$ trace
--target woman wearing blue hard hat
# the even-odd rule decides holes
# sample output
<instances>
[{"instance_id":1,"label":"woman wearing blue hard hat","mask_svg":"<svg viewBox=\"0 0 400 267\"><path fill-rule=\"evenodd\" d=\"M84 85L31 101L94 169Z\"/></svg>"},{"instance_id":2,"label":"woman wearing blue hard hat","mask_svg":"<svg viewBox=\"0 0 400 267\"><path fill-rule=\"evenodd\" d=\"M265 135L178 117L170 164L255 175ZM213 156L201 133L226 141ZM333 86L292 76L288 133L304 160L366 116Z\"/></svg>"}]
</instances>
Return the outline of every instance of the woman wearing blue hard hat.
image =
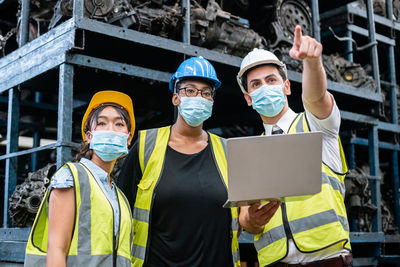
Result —
<instances>
[{"instance_id":1,"label":"woman wearing blue hard hat","mask_svg":"<svg viewBox=\"0 0 400 267\"><path fill-rule=\"evenodd\" d=\"M225 209L221 206L227 201L227 169L223 141L220 137L203 130L203 122L211 116L215 92L221 84L217 77L214 67L204 57L195 57L184 60L170 80L169 87L173 94L172 99L173 105L178 107L179 114L176 121L172 126L140 131L138 139L131 149L123 165L118 181L119 186L127 196L133 210L133 223L134 231L133 242L134 266L240 266L237 236L239 227L237 208Z\"/></svg>"}]
</instances>

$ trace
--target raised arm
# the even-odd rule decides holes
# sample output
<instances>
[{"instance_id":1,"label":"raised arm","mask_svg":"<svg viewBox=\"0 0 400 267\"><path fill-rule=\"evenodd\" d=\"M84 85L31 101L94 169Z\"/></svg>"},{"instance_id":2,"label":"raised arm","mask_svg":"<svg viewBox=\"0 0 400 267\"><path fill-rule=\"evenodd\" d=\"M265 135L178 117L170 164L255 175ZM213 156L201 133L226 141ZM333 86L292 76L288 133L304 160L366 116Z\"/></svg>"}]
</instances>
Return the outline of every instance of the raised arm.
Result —
<instances>
[{"instance_id":1,"label":"raised arm","mask_svg":"<svg viewBox=\"0 0 400 267\"><path fill-rule=\"evenodd\" d=\"M303 36L301 26L297 25L294 32L294 40L293 45L290 51L290 56L295 59L303 61L302 86L302 98L304 106L316 117L319 119L325 119L330 115L334 104L333 97L327 90L327 81L325 72L322 61L322 44L310 36Z\"/></svg>"}]
</instances>

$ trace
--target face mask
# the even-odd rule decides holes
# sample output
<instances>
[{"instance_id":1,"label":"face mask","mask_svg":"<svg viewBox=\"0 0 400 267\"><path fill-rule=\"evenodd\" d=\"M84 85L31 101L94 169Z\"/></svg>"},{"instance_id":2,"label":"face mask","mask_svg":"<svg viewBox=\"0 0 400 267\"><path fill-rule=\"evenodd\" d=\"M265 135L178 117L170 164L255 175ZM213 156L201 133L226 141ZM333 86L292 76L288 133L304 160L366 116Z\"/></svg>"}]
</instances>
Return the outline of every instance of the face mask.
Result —
<instances>
[{"instance_id":1,"label":"face mask","mask_svg":"<svg viewBox=\"0 0 400 267\"><path fill-rule=\"evenodd\" d=\"M285 104L286 100L283 93L281 84L277 85L264 85L256 90L249 94L251 96L253 109L254 109L259 113L267 117L273 117L281 112Z\"/></svg>"},{"instance_id":2,"label":"face mask","mask_svg":"<svg viewBox=\"0 0 400 267\"><path fill-rule=\"evenodd\" d=\"M90 149L93 149L96 154L104 161L111 161L119 157L124 154L128 154L127 141L129 135L124 133L117 132L111 131L94 131L90 133L92 134L92 138L90 144Z\"/></svg>"},{"instance_id":3,"label":"face mask","mask_svg":"<svg viewBox=\"0 0 400 267\"><path fill-rule=\"evenodd\" d=\"M181 103L178 108L180 114L186 122L190 125L194 127L198 126L211 116L212 110L213 102L202 97L180 97Z\"/></svg>"}]
</instances>

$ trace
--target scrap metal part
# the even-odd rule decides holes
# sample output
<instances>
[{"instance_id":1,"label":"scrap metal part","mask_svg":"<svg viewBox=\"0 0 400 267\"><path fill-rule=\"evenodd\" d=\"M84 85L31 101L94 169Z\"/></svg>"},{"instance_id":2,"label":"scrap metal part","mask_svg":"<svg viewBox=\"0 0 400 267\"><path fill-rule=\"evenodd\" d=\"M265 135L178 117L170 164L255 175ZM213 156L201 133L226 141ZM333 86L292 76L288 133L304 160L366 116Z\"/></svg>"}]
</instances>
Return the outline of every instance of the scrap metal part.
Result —
<instances>
[{"instance_id":1,"label":"scrap metal part","mask_svg":"<svg viewBox=\"0 0 400 267\"><path fill-rule=\"evenodd\" d=\"M55 163L49 164L35 172L30 172L27 177L25 181L21 184L16 186L15 191L9 199L9 213L11 218L14 225L18 227L28 227L32 226L34 220L41 203L51 179L52 176L56 170L56 165Z\"/></svg>"},{"instance_id":2,"label":"scrap metal part","mask_svg":"<svg viewBox=\"0 0 400 267\"><path fill-rule=\"evenodd\" d=\"M233 54L239 56L244 56L255 47L260 48L265 47L265 39L253 30L246 28L244 24L240 22L239 17L235 16L228 12L222 10L218 4L213 0L209 0L206 10L199 5L191 8L191 43L195 45L201 46L219 51L223 53Z\"/></svg>"}]
</instances>

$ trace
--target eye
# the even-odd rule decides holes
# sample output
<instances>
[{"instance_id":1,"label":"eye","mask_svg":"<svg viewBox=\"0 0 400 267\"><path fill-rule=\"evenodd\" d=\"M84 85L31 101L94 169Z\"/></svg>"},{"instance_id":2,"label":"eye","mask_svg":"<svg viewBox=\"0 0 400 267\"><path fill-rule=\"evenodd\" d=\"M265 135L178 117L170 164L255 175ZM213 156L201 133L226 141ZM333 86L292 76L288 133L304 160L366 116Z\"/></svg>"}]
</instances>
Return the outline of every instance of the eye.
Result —
<instances>
[{"instance_id":1,"label":"eye","mask_svg":"<svg viewBox=\"0 0 400 267\"><path fill-rule=\"evenodd\" d=\"M105 125L105 122L101 121L98 121L97 124L97 126L101 126Z\"/></svg>"},{"instance_id":2,"label":"eye","mask_svg":"<svg viewBox=\"0 0 400 267\"><path fill-rule=\"evenodd\" d=\"M254 81L251 85L252 88L257 88L262 84L258 81Z\"/></svg>"},{"instance_id":3,"label":"eye","mask_svg":"<svg viewBox=\"0 0 400 267\"><path fill-rule=\"evenodd\" d=\"M206 97L211 97L212 94L211 91L203 91L202 95Z\"/></svg>"},{"instance_id":4,"label":"eye","mask_svg":"<svg viewBox=\"0 0 400 267\"><path fill-rule=\"evenodd\" d=\"M195 89L193 88L186 88L186 93L187 93L191 95L195 94Z\"/></svg>"},{"instance_id":5,"label":"eye","mask_svg":"<svg viewBox=\"0 0 400 267\"><path fill-rule=\"evenodd\" d=\"M267 79L267 83L272 84L270 83L274 83L278 80L276 78L272 77Z\"/></svg>"}]
</instances>

